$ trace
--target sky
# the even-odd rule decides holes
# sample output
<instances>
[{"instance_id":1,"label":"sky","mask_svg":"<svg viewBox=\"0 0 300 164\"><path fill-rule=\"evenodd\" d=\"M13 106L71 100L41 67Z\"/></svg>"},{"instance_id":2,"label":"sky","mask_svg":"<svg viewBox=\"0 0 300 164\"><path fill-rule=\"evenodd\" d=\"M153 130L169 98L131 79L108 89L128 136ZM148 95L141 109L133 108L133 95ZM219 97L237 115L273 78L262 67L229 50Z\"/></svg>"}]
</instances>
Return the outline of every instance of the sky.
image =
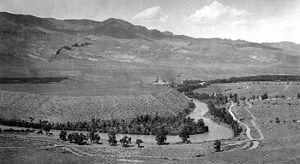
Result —
<instances>
[{"instance_id":1,"label":"sky","mask_svg":"<svg viewBox=\"0 0 300 164\"><path fill-rule=\"evenodd\" d=\"M234 40L239 39L257 42L269 42L290 41L300 43L300 0L0 0L0 11L3 11L18 14L28 14L40 17L51 17L59 19L90 19L100 21L110 18L116 18L125 20L138 25L142 25L151 29L155 28L161 31L170 31L175 34L186 35L198 38L225 38Z\"/></svg>"}]
</instances>

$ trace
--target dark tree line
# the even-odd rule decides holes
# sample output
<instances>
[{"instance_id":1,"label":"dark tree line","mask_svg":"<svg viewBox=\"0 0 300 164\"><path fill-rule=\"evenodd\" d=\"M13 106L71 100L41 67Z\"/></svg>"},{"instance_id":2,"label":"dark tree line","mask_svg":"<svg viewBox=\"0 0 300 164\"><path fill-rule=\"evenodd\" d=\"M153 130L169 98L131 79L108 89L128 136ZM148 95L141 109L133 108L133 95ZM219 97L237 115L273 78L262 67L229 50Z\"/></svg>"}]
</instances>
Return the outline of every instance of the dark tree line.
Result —
<instances>
[{"instance_id":1,"label":"dark tree line","mask_svg":"<svg viewBox=\"0 0 300 164\"><path fill-rule=\"evenodd\" d=\"M165 117L161 117L156 114L155 116L147 115L149 114L138 116L134 119L126 120L120 120L116 119L108 120L93 119L90 121L77 122L57 123L50 123L46 121L33 122L29 122L24 120L14 119L0 119L0 123L6 125L11 126L15 126L31 128L42 129L46 131L50 131L50 129L64 130L85 131L97 131L101 133L107 133L111 131L115 131L115 133L122 134L131 134L156 135L160 129L164 129L168 135L178 135L181 131L183 127L188 127L189 133L190 135L194 134L198 134L208 132L208 127L204 125L203 119L196 122L192 119L186 116L186 114L179 113L179 116Z\"/></svg>"},{"instance_id":2,"label":"dark tree line","mask_svg":"<svg viewBox=\"0 0 300 164\"><path fill-rule=\"evenodd\" d=\"M237 77L232 77L228 79L221 79L211 80L207 82L208 84L225 83L232 83L241 82L258 81L290 81L299 82L300 80L300 76L296 75L259 75L255 76L251 76Z\"/></svg>"},{"instance_id":3,"label":"dark tree line","mask_svg":"<svg viewBox=\"0 0 300 164\"><path fill-rule=\"evenodd\" d=\"M204 88L212 84L223 83L235 83L240 82L259 81L285 81L289 82L290 81L299 82L300 80L300 76L294 75L259 75L255 76L251 76L237 77L232 77L228 79L218 79L206 81L198 80L184 80L182 84L178 84L176 85L176 89L180 92L189 92L195 90L195 89Z\"/></svg>"},{"instance_id":4,"label":"dark tree line","mask_svg":"<svg viewBox=\"0 0 300 164\"><path fill-rule=\"evenodd\" d=\"M242 128L238 123L238 122L234 120L228 111L224 107L219 109L215 107L212 101L208 101L207 104L209 111L210 114L216 118L220 119L218 120L229 125L232 129L234 133L234 136L236 136L240 134L241 131L242 133Z\"/></svg>"},{"instance_id":5,"label":"dark tree line","mask_svg":"<svg viewBox=\"0 0 300 164\"><path fill-rule=\"evenodd\" d=\"M23 129L19 130L10 128L8 129L3 129L3 131L0 127L0 133L4 133L2 132L7 133L34 133L35 131L36 130L28 129Z\"/></svg>"},{"instance_id":6,"label":"dark tree line","mask_svg":"<svg viewBox=\"0 0 300 164\"><path fill-rule=\"evenodd\" d=\"M197 99L197 100L206 102L207 101L212 101L216 104L220 105L221 104L225 104L229 102L229 100L231 100L235 102L238 100L238 97L236 93L234 94L230 94L229 96L220 94L221 93L213 94L202 93L190 91L188 92L186 92L185 95L190 98Z\"/></svg>"},{"instance_id":7,"label":"dark tree line","mask_svg":"<svg viewBox=\"0 0 300 164\"><path fill-rule=\"evenodd\" d=\"M186 92L191 91L197 89L206 87L207 85L204 81L200 80L184 80L182 84L178 84L176 87L176 89L180 92Z\"/></svg>"},{"instance_id":8,"label":"dark tree line","mask_svg":"<svg viewBox=\"0 0 300 164\"><path fill-rule=\"evenodd\" d=\"M45 83L60 82L60 81L68 79L68 77L40 77L42 78L38 77L27 77L29 78L23 77L25 78L0 78L0 84L9 84L26 83Z\"/></svg>"},{"instance_id":9,"label":"dark tree line","mask_svg":"<svg viewBox=\"0 0 300 164\"><path fill-rule=\"evenodd\" d=\"M0 118L0 124L7 125L7 126L11 126L24 127L29 128L42 129L49 132L50 130L51 128L52 130L53 125L54 124L52 124L47 121L45 121L39 120L39 122L35 122L29 121L18 119L10 119Z\"/></svg>"}]
</instances>

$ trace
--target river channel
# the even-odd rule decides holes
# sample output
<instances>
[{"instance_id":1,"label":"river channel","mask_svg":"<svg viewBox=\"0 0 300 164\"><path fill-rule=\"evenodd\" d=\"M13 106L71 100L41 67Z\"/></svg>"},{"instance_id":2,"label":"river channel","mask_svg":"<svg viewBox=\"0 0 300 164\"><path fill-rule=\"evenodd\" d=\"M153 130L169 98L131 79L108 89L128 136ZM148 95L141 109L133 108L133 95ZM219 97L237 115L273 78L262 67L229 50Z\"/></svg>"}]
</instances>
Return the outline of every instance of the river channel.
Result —
<instances>
[{"instance_id":1,"label":"river channel","mask_svg":"<svg viewBox=\"0 0 300 164\"><path fill-rule=\"evenodd\" d=\"M208 118L204 117L204 114L208 112L208 108L206 104L199 101L195 99L193 99L193 103L194 102L196 107L195 108L193 112L188 115L191 118L196 120L194 121L197 121L202 118L205 124L209 128L209 132L207 133L202 134L190 135L190 140L192 143L208 141L212 141L218 139L228 139L233 137L233 133L231 129L223 125L218 124ZM148 143L152 143L156 142L155 140L155 136L153 135L139 135L121 134L117 134L116 136L118 140L125 136L131 137L133 142L134 141L139 138ZM166 142L170 143L174 143L182 141L178 135L176 136L167 135L167 140ZM108 139L107 134L105 133L100 133L101 140L102 139Z\"/></svg>"}]
</instances>

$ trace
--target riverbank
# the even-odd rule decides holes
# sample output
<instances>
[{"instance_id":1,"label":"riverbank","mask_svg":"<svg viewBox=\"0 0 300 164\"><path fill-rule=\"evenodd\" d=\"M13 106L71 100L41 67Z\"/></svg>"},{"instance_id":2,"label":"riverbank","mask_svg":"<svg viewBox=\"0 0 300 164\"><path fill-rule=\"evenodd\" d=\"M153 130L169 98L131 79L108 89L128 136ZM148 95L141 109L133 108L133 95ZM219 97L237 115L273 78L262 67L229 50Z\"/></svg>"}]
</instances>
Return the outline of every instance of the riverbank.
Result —
<instances>
[{"instance_id":1,"label":"riverbank","mask_svg":"<svg viewBox=\"0 0 300 164\"><path fill-rule=\"evenodd\" d=\"M203 119L205 125L209 127L209 132L207 133L202 134L190 135L190 141L193 143L199 143L207 141L213 141L217 139L229 139L233 137L233 134L231 129L223 125L215 123L215 122L208 118L204 117L204 115L208 112L208 108L206 104L194 99L193 101L195 104L195 109L187 116L193 119L197 122L199 119ZM122 134L118 134L116 135L117 141L125 136L131 137L134 142L137 139L142 139L145 143L149 143L156 144L155 135L142 135ZM181 138L177 135L167 135L167 142L171 144L175 144L181 142ZM11 128L16 129L27 129L25 128L10 126L0 125L1 130L2 129L7 129ZM103 140L108 140L108 138L107 133L97 133L101 138ZM60 130L50 130L53 135L53 136L59 138L59 136ZM68 135L70 133L76 132L85 134L89 133L86 131L67 131Z\"/></svg>"}]
</instances>

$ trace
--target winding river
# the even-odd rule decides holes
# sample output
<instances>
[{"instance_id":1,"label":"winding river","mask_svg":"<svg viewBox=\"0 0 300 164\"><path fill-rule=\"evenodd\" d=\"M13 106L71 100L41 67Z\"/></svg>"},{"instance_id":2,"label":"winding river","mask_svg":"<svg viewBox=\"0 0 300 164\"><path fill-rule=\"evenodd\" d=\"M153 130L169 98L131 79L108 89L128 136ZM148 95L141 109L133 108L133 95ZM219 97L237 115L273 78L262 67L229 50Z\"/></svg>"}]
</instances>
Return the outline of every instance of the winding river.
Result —
<instances>
[{"instance_id":1,"label":"winding river","mask_svg":"<svg viewBox=\"0 0 300 164\"><path fill-rule=\"evenodd\" d=\"M191 118L196 120L194 121L197 121L202 118L205 124L209 128L209 132L207 133L202 134L190 135L190 139L192 143L202 142L207 141L212 141L218 139L228 139L233 137L233 133L232 130L227 127L223 125L220 125L214 122L208 118L204 117L204 114L208 112L208 108L206 104L199 101L195 99L193 99L193 103L194 102L196 107L195 108L193 112L188 115ZM118 140L125 136L131 137L133 142L134 141L139 138L148 143L156 143L154 135L139 135L121 134L117 134L117 136L116 136ZM167 142L169 143L173 143L180 142L181 140L179 136L174 136L168 135L167 138ZM107 134L105 133L100 133L101 140L102 139L108 139Z\"/></svg>"},{"instance_id":2,"label":"winding river","mask_svg":"<svg viewBox=\"0 0 300 164\"><path fill-rule=\"evenodd\" d=\"M195 143L207 141L212 141L218 139L228 139L233 137L233 133L232 130L227 127L223 125L220 125L214 122L208 118L204 117L204 114L208 112L208 108L206 104L199 101L195 99L193 99L193 103L194 102L196 107L195 108L193 112L188 115L191 118L196 120L194 121L197 121L202 118L205 124L209 128L209 132L207 133L202 134L190 135L190 142ZM156 143L155 139L155 135L141 135L121 134L116 134L117 140L118 140L125 136L131 137L133 142L137 139L142 139L144 142L149 143ZM179 136L174 136L168 135L167 138L167 142L169 143L173 143L180 142L181 140ZM18 127L10 126L0 125L0 128L5 129L11 128L16 129L26 129L22 127ZM103 139L108 139L107 133L98 133L102 140ZM50 130L52 131L50 132L54 134L54 136L59 136L60 131L58 130ZM68 131L68 133L75 132L77 132L87 134L87 132L85 131Z\"/></svg>"}]
</instances>

